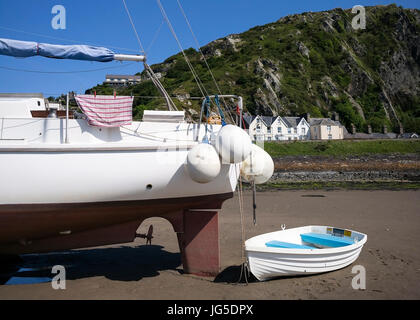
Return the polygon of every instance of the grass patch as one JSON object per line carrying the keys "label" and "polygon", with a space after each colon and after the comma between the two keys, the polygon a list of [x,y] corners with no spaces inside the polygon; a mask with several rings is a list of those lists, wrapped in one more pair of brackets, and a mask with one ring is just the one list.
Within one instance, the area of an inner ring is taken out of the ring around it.
{"label": "grass patch", "polygon": [[329,141],[325,142],[315,141],[297,141],[288,143],[282,142],[265,142],[264,149],[274,158],[289,155],[289,156],[308,155],[343,156],[350,155],[384,154],[390,154],[394,153],[403,154],[409,154],[411,153],[420,154],[420,140],[370,140],[362,141],[340,140],[338,141]]}
{"label": "grass patch", "polygon": [[358,182],[353,181],[345,182],[333,182],[284,182],[268,183],[256,186],[258,191],[290,190],[420,190],[420,182],[410,182],[388,181],[380,181]]}

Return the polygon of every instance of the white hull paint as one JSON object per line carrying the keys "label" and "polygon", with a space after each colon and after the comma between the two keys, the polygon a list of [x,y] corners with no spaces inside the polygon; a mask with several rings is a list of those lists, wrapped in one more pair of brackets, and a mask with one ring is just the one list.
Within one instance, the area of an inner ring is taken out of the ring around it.
{"label": "white hull paint", "polygon": [[[235,191],[239,170],[235,165],[223,164],[219,175],[211,182],[203,184],[192,181],[184,167],[188,150],[197,143],[194,138],[198,133],[196,124],[181,123],[135,122],[130,126],[119,128],[100,128],[88,126],[84,120],[69,120],[69,144],[65,144],[65,120],[40,118],[24,119],[1,119],[0,156],[0,204],[59,203],[141,200],[185,197],[226,193]],[[221,126],[214,125],[209,128],[210,136],[213,140]],[[199,132],[200,142],[204,132],[204,124]]]}
{"label": "white hull paint", "polygon": [[354,244],[342,247],[335,248],[313,249],[295,249],[266,247],[265,243],[272,240],[276,240],[298,244],[303,244],[299,234],[312,232],[319,233],[326,233],[327,226],[304,226],[306,227],[295,228],[263,234],[249,239],[245,243],[245,248],[250,270],[255,277],[261,281],[283,276],[290,276],[316,274],[341,269],[353,263],[358,257],[367,239],[367,235],[352,230],[352,238],[358,240]]}

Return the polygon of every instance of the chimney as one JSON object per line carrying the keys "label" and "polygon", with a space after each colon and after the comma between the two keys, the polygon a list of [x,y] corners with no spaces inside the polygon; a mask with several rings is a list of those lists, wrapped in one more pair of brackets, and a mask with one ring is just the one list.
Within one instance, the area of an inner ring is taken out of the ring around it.
{"label": "chimney", "polygon": [[309,124],[310,122],[310,118],[311,120],[310,113],[306,113],[306,120]]}
{"label": "chimney", "polygon": [[371,125],[367,125],[367,132],[368,134],[372,134],[372,129]]}
{"label": "chimney", "polygon": [[339,114],[336,112],[334,112],[333,115],[333,120],[335,121],[339,121]]}
{"label": "chimney", "polygon": [[404,129],[402,125],[400,125],[399,130],[401,135],[404,134]]}
{"label": "chimney", "polygon": [[388,133],[387,127],[385,124],[383,127],[383,133],[386,134]]}
{"label": "chimney", "polygon": [[352,134],[356,134],[356,127],[352,122],[351,124],[351,130]]}

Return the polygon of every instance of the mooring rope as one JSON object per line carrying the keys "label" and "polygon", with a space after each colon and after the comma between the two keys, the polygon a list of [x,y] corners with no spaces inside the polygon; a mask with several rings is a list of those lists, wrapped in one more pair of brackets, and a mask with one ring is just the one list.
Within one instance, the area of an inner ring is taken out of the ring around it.
{"label": "mooring rope", "polygon": [[[247,265],[245,257],[245,234],[244,221],[243,214],[244,210],[243,205],[243,196],[242,179],[239,171],[238,195],[239,205],[240,216],[241,232],[241,268],[240,275],[236,284],[240,284],[242,277],[242,275],[244,275],[246,284],[248,284],[247,273]],[[238,177],[237,171],[238,167],[239,166],[235,165],[235,170]]]}

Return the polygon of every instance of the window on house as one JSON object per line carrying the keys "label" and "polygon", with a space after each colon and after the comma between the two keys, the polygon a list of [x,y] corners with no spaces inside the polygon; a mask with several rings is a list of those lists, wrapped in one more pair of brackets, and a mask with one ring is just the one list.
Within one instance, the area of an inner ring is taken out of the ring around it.
{"label": "window on house", "polygon": [[267,138],[268,141],[271,141],[271,137],[269,135]]}
{"label": "window on house", "polygon": [[327,131],[330,132],[331,130],[331,125],[327,125]]}
{"label": "window on house", "polygon": [[332,134],[328,134],[328,139],[331,140],[332,138]]}
{"label": "window on house", "polygon": [[282,127],[278,127],[278,133],[282,133]]}
{"label": "window on house", "polygon": [[268,127],[267,129],[267,133],[271,133],[271,127]]}
{"label": "window on house", "polygon": [[288,128],[288,134],[291,134],[291,128]]}
{"label": "window on house", "polygon": [[301,134],[304,135],[305,135],[305,128],[301,128]]}
{"label": "window on house", "polygon": [[289,142],[291,139],[291,137],[288,137]]}

